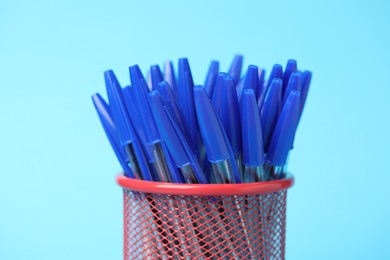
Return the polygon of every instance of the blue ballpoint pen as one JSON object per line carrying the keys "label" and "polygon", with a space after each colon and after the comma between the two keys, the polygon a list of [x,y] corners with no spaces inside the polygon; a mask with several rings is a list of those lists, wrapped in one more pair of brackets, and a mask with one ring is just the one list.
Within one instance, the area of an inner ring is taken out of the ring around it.
{"label": "blue ballpoint pen", "polygon": [[240,78],[242,68],[243,60],[243,56],[241,55],[235,55],[235,56],[228,71],[228,73],[232,78],[233,76],[235,84],[237,84]]}
{"label": "blue ballpoint pen", "polygon": [[125,150],[121,147],[116,131],[114,123],[111,117],[108,105],[100,95],[101,94],[95,93],[92,97],[93,102],[98,115],[107,137],[124,171],[125,176],[132,178],[134,178],[134,174],[132,170],[129,166],[129,161],[126,155]]}
{"label": "blue ballpoint pen", "polygon": [[147,145],[149,145],[153,153],[154,159],[151,163],[158,177],[161,182],[174,182],[171,174],[175,174],[171,172],[170,173],[168,168],[166,154],[164,154],[163,143],[161,143],[161,138],[158,132],[157,127],[153,118],[148,98],[148,95],[145,90],[146,86],[146,82],[138,66],[134,65],[129,68],[131,78],[132,86],[134,93],[135,98],[134,102],[137,110],[141,117],[146,139]]}
{"label": "blue ballpoint pen", "polygon": [[[187,183],[208,183],[198,163],[185,138],[177,124],[171,112],[166,105],[158,91],[154,91],[150,94],[153,113],[159,129],[162,136],[167,145],[168,149],[172,152],[172,156],[177,166],[182,173]],[[200,237],[202,240],[207,242],[205,246],[206,248],[210,247],[213,254],[218,255],[218,251],[214,251],[217,246],[221,253],[227,249],[218,245],[216,232],[220,232],[220,230],[225,228],[222,224],[222,219],[215,219],[220,217],[217,207],[213,204],[206,206],[202,203],[195,201],[197,205],[195,208],[189,208],[189,214],[194,210],[204,218],[207,229],[203,232],[208,235],[206,237],[202,234],[192,236],[192,238]],[[228,250],[235,250],[228,241],[227,241]],[[210,210],[216,213],[214,215],[210,214]],[[197,223],[194,221],[194,227],[197,228]],[[191,225],[186,227],[191,229]],[[227,237],[225,238],[229,240],[231,238]],[[231,253],[234,257],[234,252]],[[214,247],[214,243],[217,243]]]}
{"label": "blue ballpoint pen", "polygon": [[219,62],[214,60],[213,60],[210,65],[206,78],[204,85],[204,86],[209,97],[212,98],[213,93],[216,80],[219,70]]}
{"label": "blue ballpoint pen", "polygon": [[167,147],[170,152],[175,163],[176,167],[180,169],[185,179],[186,183],[208,183],[196,159],[176,121],[163,100],[163,99],[158,91],[153,91],[149,94],[153,113],[160,133]]}
{"label": "blue ballpoint pen", "polygon": [[121,146],[125,148],[129,161],[132,170],[133,170],[135,177],[139,179],[151,181],[152,179],[148,166],[141,147],[135,133],[131,122],[128,116],[124,102],[121,88],[117,80],[113,71],[109,70],[104,73],[107,92],[108,98],[112,116],[120,140]]}
{"label": "blue ballpoint pen", "polygon": [[215,174],[219,183],[239,183],[240,181],[239,173],[232,149],[224,129],[213,107],[212,103],[203,86],[194,86],[194,96],[196,107],[196,111],[201,132],[206,149],[209,161],[212,163]]}
{"label": "blue ballpoint pen", "polygon": [[234,83],[234,79],[229,75],[225,75],[223,79],[222,103],[221,107],[217,113],[225,130],[227,136],[232,148],[237,165],[239,172],[241,180],[243,179],[241,163],[241,132],[239,106],[236,90]]}
{"label": "blue ballpoint pen", "polygon": [[184,120],[186,128],[186,132],[188,133],[188,140],[191,148],[195,155],[199,155],[201,148],[201,143],[198,124],[196,116],[193,89],[194,85],[192,76],[188,61],[186,58],[179,59],[178,82],[178,101],[184,115]]}
{"label": "blue ballpoint pen", "polygon": [[292,90],[295,90],[301,92],[301,73],[299,72],[296,72],[292,73],[288,81],[287,86],[285,90],[282,103],[284,104]]}
{"label": "blue ballpoint pen", "polygon": [[264,148],[264,152],[267,153],[269,145],[271,140],[272,134],[276,125],[280,112],[282,108],[282,80],[278,78],[274,78],[270,86],[264,102],[263,108],[260,114],[260,118],[263,137]]}
{"label": "blue ballpoint pen", "polygon": [[288,59],[285,70],[283,74],[283,94],[284,96],[286,92],[288,96],[289,94],[290,93],[286,91],[291,74],[297,71],[297,61],[292,59],[290,59],[289,61]]}
{"label": "blue ballpoint pen", "polygon": [[162,80],[163,82],[163,76],[159,66],[158,65],[155,65],[151,66],[150,70],[152,90],[156,90],[158,89],[158,85]]}
{"label": "blue ballpoint pen", "polygon": [[286,163],[288,154],[292,146],[294,138],[295,132],[298,122],[300,110],[300,92],[293,90],[289,95],[283,107],[272,136],[268,152],[266,156],[266,168],[269,175],[268,176],[272,179],[279,179],[283,177],[284,173],[284,167]]}
{"label": "blue ballpoint pen", "polygon": [[265,97],[268,92],[268,90],[274,78],[284,79],[283,78],[283,69],[281,65],[279,64],[275,64],[272,69],[268,79],[266,83],[263,88],[263,90],[260,97],[258,99],[258,105],[259,111],[261,111],[263,107]]}
{"label": "blue ballpoint pen", "polygon": [[178,93],[176,79],[174,71],[172,62],[170,61],[166,61],[164,64],[164,80],[168,82],[174,93],[177,99],[177,97]]}
{"label": "blue ballpoint pen", "polygon": [[255,94],[253,89],[245,89],[242,94],[241,117],[242,134],[243,150],[243,164],[245,169],[244,174],[245,177],[244,182],[256,182],[265,181],[264,171],[263,167],[264,161],[264,156],[262,134],[260,119]]}
{"label": "blue ballpoint pen", "polygon": [[[240,183],[241,181],[232,149],[227,136],[221,123],[213,107],[213,105],[203,86],[194,86],[194,95],[199,125],[206,149],[208,158],[212,165],[217,183]],[[252,252],[252,248],[248,238],[248,232],[243,214],[241,205],[244,201],[235,198],[230,206],[228,202],[224,206],[235,208],[237,216],[230,215],[225,217],[236,223],[241,225],[242,229],[242,235],[247,244],[245,250],[248,250],[250,255]],[[237,248],[232,248],[233,250],[237,250]],[[231,239],[234,243],[234,238]],[[231,257],[235,258],[234,255]]]}
{"label": "blue ballpoint pen", "polygon": [[[250,88],[243,91],[241,101],[241,115],[242,137],[243,155],[244,175],[243,182],[247,183],[254,182],[260,182],[266,180],[265,172],[263,167],[264,161],[264,156],[261,126],[256,97],[253,89]],[[263,223],[262,218],[262,214],[259,214],[259,211],[253,210],[250,216],[258,221],[261,225],[250,223],[248,229],[250,242],[254,251],[255,255],[263,251],[263,243],[259,243],[257,237],[263,235],[262,226]],[[259,206],[262,210],[262,200],[259,200]]]}

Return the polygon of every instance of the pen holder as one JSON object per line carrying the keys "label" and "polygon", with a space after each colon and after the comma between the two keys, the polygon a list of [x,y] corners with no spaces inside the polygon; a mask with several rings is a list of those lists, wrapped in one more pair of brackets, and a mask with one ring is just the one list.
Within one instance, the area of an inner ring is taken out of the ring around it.
{"label": "pen holder", "polygon": [[178,184],[142,181],[118,175],[117,182],[124,190],[124,259],[256,259],[285,259],[286,205],[287,189],[293,185],[294,179],[292,175],[287,175],[284,179],[266,182],[235,184]]}

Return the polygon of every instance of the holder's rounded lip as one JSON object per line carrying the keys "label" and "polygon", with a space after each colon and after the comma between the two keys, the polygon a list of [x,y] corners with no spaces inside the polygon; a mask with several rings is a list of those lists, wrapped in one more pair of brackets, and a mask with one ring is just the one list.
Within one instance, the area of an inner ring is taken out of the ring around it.
{"label": "holder's rounded lip", "polygon": [[181,184],[173,183],[155,182],[139,180],[126,177],[121,173],[117,175],[116,180],[117,184],[123,188],[134,191],[146,193],[173,195],[198,196],[218,196],[251,195],[274,192],[285,190],[293,186],[294,182],[294,176],[287,172],[285,179],[263,182],[232,184]]}

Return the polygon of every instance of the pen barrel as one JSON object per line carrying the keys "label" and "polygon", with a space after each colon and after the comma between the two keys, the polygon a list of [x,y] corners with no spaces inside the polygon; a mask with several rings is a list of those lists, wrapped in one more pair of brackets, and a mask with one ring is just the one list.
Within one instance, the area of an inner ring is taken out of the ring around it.
{"label": "pen barrel", "polygon": [[265,182],[234,184],[180,184],[152,182],[132,179],[119,175],[117,181],[124,191],[124,259],[257,259],[285,259],[286,203],[287,191],[293,184],[293,177],[288,173],[284,179]]}

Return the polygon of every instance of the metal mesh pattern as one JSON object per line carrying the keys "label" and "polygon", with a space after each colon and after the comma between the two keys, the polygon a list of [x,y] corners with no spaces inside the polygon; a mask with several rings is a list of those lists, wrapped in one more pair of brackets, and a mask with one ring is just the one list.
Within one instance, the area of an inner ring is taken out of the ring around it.
{"label": "metal mesh pattern", "polygon": [[124,259],[243,259],[284,259],[285,239],[286,201],[286,190],[258,195],[236,196],[194,196],[166,195],[136,192],[124,189]]}

